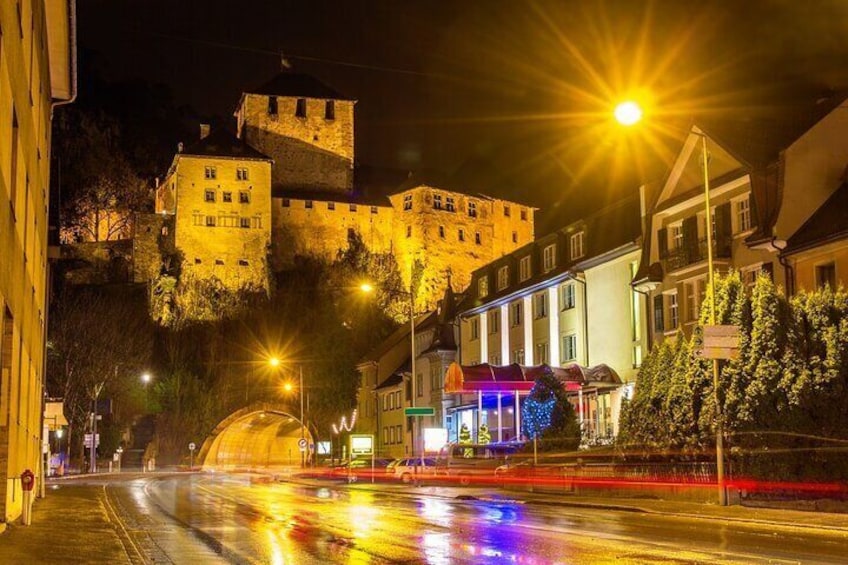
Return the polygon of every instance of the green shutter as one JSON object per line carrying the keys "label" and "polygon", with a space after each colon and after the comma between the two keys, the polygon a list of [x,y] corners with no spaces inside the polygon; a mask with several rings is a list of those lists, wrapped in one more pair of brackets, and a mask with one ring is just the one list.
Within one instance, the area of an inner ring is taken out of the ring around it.
{"label": "green shutter", "polygon": [[660,228],[658,232],[658,242],[659,258],[663,259],[667,258],[668,254],[668,241],[667,228]]}

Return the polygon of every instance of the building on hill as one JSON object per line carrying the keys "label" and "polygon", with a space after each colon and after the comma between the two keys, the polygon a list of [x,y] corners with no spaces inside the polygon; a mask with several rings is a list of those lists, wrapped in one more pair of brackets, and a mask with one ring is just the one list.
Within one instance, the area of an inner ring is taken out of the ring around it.
{"label": "building on hill", "polygon": [[[250,289],[267,289],[269,284],[268,256],[271,242],[271,159],[224,130],[208,133],[208,128],[201,126],[201,139],[177,152],[165,178],[156,191],[156,213],[174,216],[174,245],[182,257],[181,275],[201,279],[217,279],[230,290]],[[158,239],[160,233],[152,229],[150,236]]]}
{"label": "building on hill", "polygon": [[51,150],[51,127],[55,106],[73,101],[76,95],[75,11],[73,1],[30,0],[26,2],[0,1],[0,167],[0,326],[0,522],[10,523],[22,514],[22,472],[28,468],[35,473],[36,488],[44,480],[43,447],[48,440],[43,435],[43,412],[49,284],[48,273],[48,220]]}
{"label": "building on hill", "polygon": [[309,75],[290,72],[282,72],[264,84],[243,93],[235,111],[238,137],[274,160],[272,183],[274,189],[326,192],[348,195],[353,189],[354,146],[354,106],[356,101],[339,93]]}

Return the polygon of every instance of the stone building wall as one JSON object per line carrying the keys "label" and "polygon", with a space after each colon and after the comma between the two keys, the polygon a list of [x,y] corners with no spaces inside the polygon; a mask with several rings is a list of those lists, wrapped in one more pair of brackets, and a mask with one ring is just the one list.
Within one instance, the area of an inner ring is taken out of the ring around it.
{"label": "stone building wall", "polygon": [[[183,155],[178,157],[175,171],[176,200],[175,233],[175,244],[183,257],[182,273],[199,279],[218,278],[225,286],[234,290],[248,286],[267,288],[269,281],[268,263],[267,258],[270,248],[271,220],[271,203],[270,186],[271,164],[267,161]],[[245,167],[249,170],[248,180],[236,180],[236,168]],[[216,167],[216,180],[205,179],[206,166]],[[215,202],[207,202],[204,195],[207,190],[215,191]],[[239,203],[241,191],[249,194],[249,203]],[[225,192],[231,193],[231,202],[223,202]],[[241,227],[244,220],[248,227]]]}
{"label": "stone building wall", "polygon": [[168,262],[175,258],[174,216],[163,214],[137,214],[135,221],[135,231],[133,241],[133,281],[137,283],[145,283],[157,277],[163,269],[170,270],[171,266]]}
{"label": "stone building wall", "polygon": [[[341,202],[279,198],[272,198],[272,267],[276,270],[289,268],[293,265],[295,256],[309,256],[331,261],[335,259],[339,251],[347,248],[349,229],[356,231],[371,251],[377,253],[390,252],[392,243],[393,209],[387,206],[374,206]],[[308,201],[312,207],[307,209]]]}
{"label": "stone building wall", "polygon": [[327,192],[350,193],[353,184],[354,136],[354,101],[333,100],[334,119],[325,119],[326,100],[306,98],[306,117],[296,117],[296,106],[298,98],[277,96],[277,114],[269,114],[269,95],[244,94],[236,115],[238,122],[238,136],[251,146],[274,159],[272,183],[274,187]]}

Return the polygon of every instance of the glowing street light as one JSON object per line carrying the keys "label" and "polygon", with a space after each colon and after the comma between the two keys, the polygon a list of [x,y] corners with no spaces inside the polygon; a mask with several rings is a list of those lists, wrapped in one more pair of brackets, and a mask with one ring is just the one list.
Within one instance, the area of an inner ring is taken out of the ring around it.
{"label": "glowing street light", "polygon": [[290,392],[293,390],[293,386],[292,383],[288,382],[287,382],[285,383],[284,383],[283,387],[286,392]]}
{"label": "glowing street light", "polygon": [[274,356],[270,358],[268,362],[271,367],[279,367],[281,360],[277,357]]}
{"label": "glowing street light", "polygon": [[636,124],[641,120],[643,112],[639,104],[633,101],[624,101],[616,106],[614,113],[615,120],[625,126],[630,126]]}
{"label": "glowing street light", "polygon": [[365,282],[367,283],[362,283],[359,288],[362,292],[369,293],[373,292],[375,289],[373,285],[369,283]]}
{"label": "glowing street light", "polygon": [[150,374],[149,373],[145,373],[141,375],[141,380],[144,385],[145,385],[149,384],[152,378]]}

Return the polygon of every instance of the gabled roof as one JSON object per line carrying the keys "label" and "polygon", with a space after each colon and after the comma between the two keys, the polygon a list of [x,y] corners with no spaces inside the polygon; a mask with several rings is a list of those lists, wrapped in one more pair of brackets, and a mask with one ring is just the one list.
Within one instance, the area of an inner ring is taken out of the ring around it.
{"label": "gabled roof", "polygon": [[244,93],[271,95],[290,97],[297,97],[336,100],[356,101],[355,99],[342,94],[310,75],[285,71],[280,73],[262,85],[246,91]]}
{"label": "gabled roof", "polygon": [[789,255],[803,251],[810,248],[830,242],[848,238],[848,179],[844,179],[840,186],[787,241],[787,246],[783,252],[784,255]]}
{"label": "gabled roof", "polygon": [[225,129],[217,129],[205,137],[184,148],[178,155],[193,156],[225,157],[245,159],[273,161],[273,159],[255,149]]}

